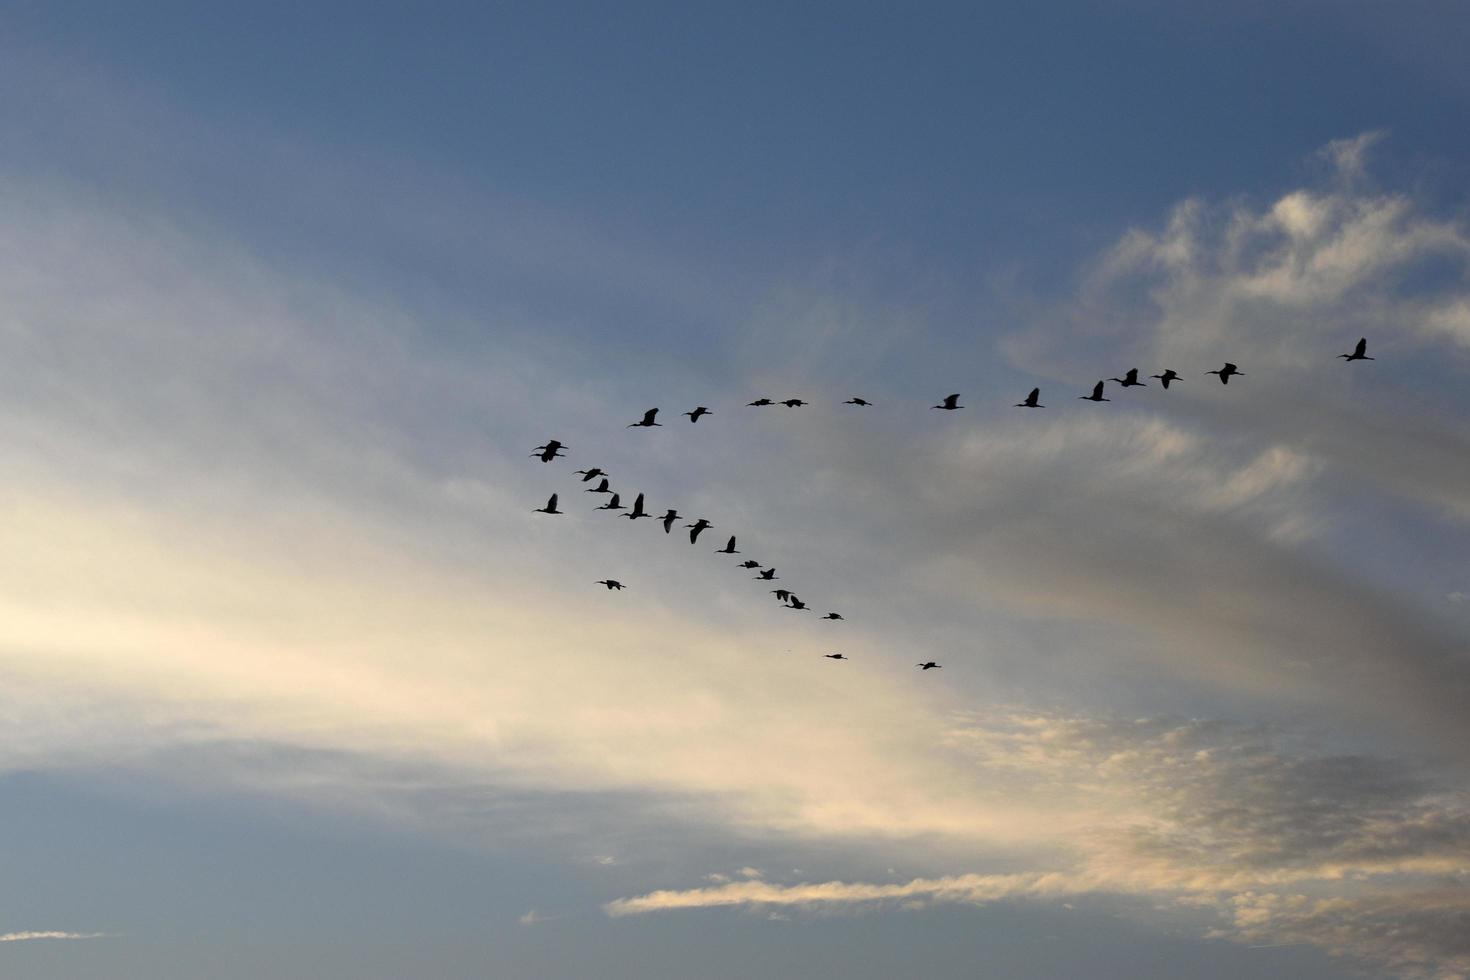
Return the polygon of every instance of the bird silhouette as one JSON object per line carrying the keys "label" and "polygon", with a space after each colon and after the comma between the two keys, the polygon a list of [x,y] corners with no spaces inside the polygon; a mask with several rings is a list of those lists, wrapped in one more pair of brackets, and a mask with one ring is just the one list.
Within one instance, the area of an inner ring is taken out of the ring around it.
{"label": "bird silhouette", "polygon": [[748,404],[747,407],[756,407],[769,406],[775,403],[769,398],[762,397]]}
{"label": "bird silhouette", "polygon": [[787,407],[800,407],[810,404],[799,398],[792,398],[781,401],[781,404]]}
{"label": "bird silhouette", "polygon": [[608,590],[621,590],[625,588],[623,584],[616,580],[608,579],[606,580],[598,580],[597,584],[604,584]]}
{"label": "bird silhouette", "polygon": [[659,409],[653,408],[646,411],[639,422],[631,423],[626,427],[647,427],[660,426],[662,425],[654,420]]}
{"label": "bird silhouette", "polygon": [[584,492],[603,493],[611,493],[608,480],[604,477],[599,483],[597,487],[590,488],[586,488]]}
{"label": "bird silhouette", "polygon": [[614,491],[605,504],[594,509],[599,510],[611,510],[626,509],[620,502],[620,495]]}
{"label": "bird silhouette", "polygon": [[793,593],[789,598],[787,608],[806,611],[809,607]]}
{"label": "bird silhouette", "polygon": [[560,450],[566,447],[557,440],[553,439],[548,441],[545,445],[536,447],[531,456],[540,458],[542,462],[549,462],[553,459],[561,456]]}
{"label": "bird silhouette", "polygon": [[1096,402],[1109,401],[1111,400],[1103,397],[1102,394],[1106,382],[1099,380],[1094,387],[1091,395],[1077,396],[1081,400],[1091,400]]}
{"label": "bird silhouette", "polygon": [[644,495],[641,491],[635,498],[633,509],[629,513],[621,516],[631,519],[637,519],[653,516],[644,511]]}
{"label": "bird silhouette", "polygon": [[574,472],[583,476],[582,482],[590,482],[591,480],[600,476],[609,476],[604,470],[595,467],[588,470],[579,470]]}
{"label": "bird silhouette", "polygon": [[840,621],[844,619],[842,615],[835,612],[829,612],[828,614],[821,618],[825,620]]}
{"label": "bird silhouette", "polygon": [[846,404],[861,406],[871,406],[872,403],[858,396],[855,396],[843,403]]}
{"label": "bird silhouette", "polygon": [[776,596],[778,602],[784,603],[788,600],[792,593],[790,591],[783,588],[779,588],[770,591]]}
{"label": "bird silhouette", "polygon": [[761,579],[767,581],[776,580],[775,569],[772,567],[759,572],[755,578]]}
{"label": "bird silhouette", "polygon": [[1206,372],[1208,374],[1217,374],[1222,384],[1228,384],[1229,378],[1236,375],[1240,376],[1244,376],[1233,363],[1226,362],[1222,369]]}
{"label": "bird silhouette", "polygon": [[942,668],[942,666],[933,661],[923,662],[915,665],[925,671],[938,668]]}
{"label": "bird silhouette", "polygon": [[1150,376],[1160,380],[1162,387],[1167,390],[1171,382],[1179,379],[1179,375],[1173,369],[1166,369],[1163,374]]}
{"label": "bird silhouette", "polygon": [[682,518],[677,513],[675,509],[670,508],[661,519],[666,534],[671,532],[671,529],[674,522]]}
{"label": "bird silhouette", "polygon": [[1039,387],[1033,389],[1022,403],[1017,403],[1015,407],[1045,408],[1045,406],[1039,404]]}
{"label": "bird silhouette", "polygon": [[558,494],[553,493],[550,497],[545,507],[535,509],[534,512],[555,515],[565,513],[557,509]]}
{"label": "bird silhouette", "polygon": [[697,523],[685,526],[691,529],[689,537],[691,543],[695,543],[699,534],[708,527],[713,526],[706,519],[698,519]]}
{"label": "bird silhouette", "polygon": [[704,406],[697,406],[695,410],[681,414],[689,417],[692,424],[697,422],[699,417],[712,413]]}
{"label": "bird silhouette", "polygon": [[954,410],[965,407],[957,404],[960,394],[956,393],[948,395],[944,398],[941,404],[935,406],[931,406],[931,409]]}
{"label": "bird silhouette", "polygon": [[716,550],[716,553],[727,554],[740,554],[736,549],[735,551],[736,537],[732,535],[729,539],[725,548]]}
{"label": "bird silhouette", "polygon": [[837,653],[833,654],[823,655],[825,658],[837,660],[844,660],[851,659],[846,657],[841,653]]}
{"label": "bird silhouette", "polygon": [[1349,362],[1356,360],[1372,360],[1377,359],[1366,355],[1366,338],[1361,338],[1357,343],[1354,350],[1351,354],[1339,354],[1338,357],[1344,359]]}
{"label": "bird silhouette", "polygon": [[739,567],[747,569],[752,569],[761,568],[760,563],[753,560],[748,560],[739,564]]}
{"label": "bird silhouette", "polygon": [[1138,380],[1138,368],[1132,368],[1126,372],[1124,378],[1115,378],[1107,379],[1118,383],[1121,387],[1142,386],[1147,386],[1145,383]]}

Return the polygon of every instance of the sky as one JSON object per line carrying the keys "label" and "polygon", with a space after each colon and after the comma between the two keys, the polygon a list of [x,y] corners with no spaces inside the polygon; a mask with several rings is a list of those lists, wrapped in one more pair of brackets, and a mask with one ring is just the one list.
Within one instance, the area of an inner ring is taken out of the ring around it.
{"label": "sky", "polygon": [[[0,974],[20,978],[750,977],[1451,978],[1470,976],[1470,365],[1470,19],[1456,3],[1066,1],[1053,4],[3,4],[0,16]],[[714,525],[691,547],[683,530],[601,514],[574,470],[604,468],[616,490]],[[814,610],[791,611],[719,549],[729,535]],[[1078,406],[1079,395],[1134,366],[1149,383]],[[551,464],[529,456],[553,437],[568,448]],[[758,397],[806,399],[807,407],[746,407]],[[1360,336],[1375,360],[1344,363]],[[657,405],[661,428],[627,427]],[[1036,386],[1045,410],[1014,407]],[[534,514],[556,492],[564,515]]]}

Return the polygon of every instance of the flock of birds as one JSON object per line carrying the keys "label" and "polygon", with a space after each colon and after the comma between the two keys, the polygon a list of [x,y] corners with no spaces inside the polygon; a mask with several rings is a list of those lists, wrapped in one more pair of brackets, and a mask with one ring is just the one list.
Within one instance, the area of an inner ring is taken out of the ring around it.
{"label": "flock of birds", "polygon": [[[637,493],[631,509],[622,504],[620,494],[610,488],[609,474],[599,467],[575,471],[585,484],[598,479],[597,486],[585,488],[586,492],[607,496],[607,501],[593,509],[603,511],[626,511],[622,516],[631,520],[654,518],[669,535],[675,523],[685,518],[670,507],[660,518],[646,510],[644,493]],[[1139,371],[1133,367],[1122,376],[1099,380],[1090,393],[1076,398],[1096,402],[1112,401],[1103,395],[1107,381],[1124,388],[1148,386],[1138,379]],[[564,456],[562,450],[569,448],[558,440],[552,439],[533,450],[531,456],[547,463]],[[777,588],[770,591],[784,608],[809,612],[811,607],[788,588]],[[754,579],[768,582],[778,580],[775,568],[747,558],[736,566],[755,572]],[[812,404],[799,398],[778,400],[762,397],[748,403],[747,407],[782,406],[796,408]],[[696,544],[701,534],[714,525],[703,517],[684,525],[691,544]],[[1245,377],[1235,364],[1226,361],[1222,368],[1205,373],[1217,376],[1221,384],[1228,384],[1232,377]],[[1367,355],[1367,339],[1361,338],[1352,352],[1336,355],[1347,362],[1376,359]],[[647,428],[661,426],[657,419],[660,408],[650,408],[638,422],[629,423],[627,427]],[[959,404],[960,393],[946,395],[932,410],[954,411],[966,407]],[[559,494],[553,492],[544,506],[533,512],[560,516]],[[1039,387],[1034,389],[1014,407],[1041,408]],[[1149,376],[1160,381],[1164,390],[1181,377],[1176,371],[1167,368],[1163,373]],[[715,414],[703,405],[680,414],[696,424],[703,416]],[[739,555],[736,536],[731,534],[724,548],[716,549],[715,554]],[[595,582],[610,591],[621,591],[626,587],[620,580],[608,578]],[[855,395],[842,404],[867,407],[874,403]],[[923,671],[942,668],[941,664],[931,660],[914,665]],[[837,612],[829,612],[820,618],[829,621],[841,621],[845,618]],[[827,659],[848,660],[841,652],[822,655]]]}

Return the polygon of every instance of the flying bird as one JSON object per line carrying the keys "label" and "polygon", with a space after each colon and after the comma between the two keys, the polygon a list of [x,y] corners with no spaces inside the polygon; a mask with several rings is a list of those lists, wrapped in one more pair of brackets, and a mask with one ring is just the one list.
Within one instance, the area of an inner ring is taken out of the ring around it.
{"label": "flying bird", "polygon": [[761,579],[767,581],[776,580],[775,569],[776,568],[772,567],[759,572],[755,578]]}
{"label": "flying bird", "polygon": [[871,406],[872,403],[858,396],[855,396],[843,403],[846,404],[861,406]]}
{"label": "flying bird", "polygon": [[960,394],[957,393],[946,396],[941,404],[934,406],[930,409],[953,410],[959,409],[965,407],[957,404]]}
{"label": "flying bird", "polygon": [[1179,376],[1173,369],[1166,369],[1163,374],[1150,376],[1160,380],[1162,387],[1167,390],[1172,381],[1178,380]]}
{"label": "flying bird", "polygon": [[661,519],[666,534],[671,532],[671,529],[674,522],[682,518],[677,513],[675,509],[670,508]]}
{"label": "flying bird", "polygon": [[557,509],[558,494],[553,493],[550,497],[545,507],[535,509],[534,512],[549,514],[553,515],[565,513]]}
{"label": "flying bird", "polygon": [[1125,388],[1146,388],[1149,386],[1143,382],[1138,380],[1138,368],[1129,368],[1126,374],[1119,378],[1109,378],[1108,380],[1117,382]]}
{"label": "flying bird", "polygon": [[798,610],[807,610],[808,606],[794,594],[789,596],[787,608]]}
{"label": "flying bird", "polygon": [[659,409],[653,408],[646,411],[639,422],[631,423],[626,427],[647,427],[660,426],[662,425],[654,420]]}
{"label": "flying bird", "polygon": [[828,614],[821,618],[825,620],[840,621],[844,619],[842,615],[835,612],[829,612]]}
{"label": "flying bird", "polygon": [[810,404],[798,398],[792,398],[781,401],[781,404],[787,407],[800,407]]}
{"label": "flying bird", "polygon": [[706,519],[700,519],[694,524],[685,526],[691,529],[689,537],[690,537],[691,544],[696,542],[698,536],[705,528],[713,526]]}
{"label": "flying bird", "polygon": [[823,655],[825,658],[837,660],[844,660],[851,659],[846,657],[841,653],[837,653],[833,654]]}
{"label": "flying bird", "polygon": [[727,554],[740,554],[736,549],[735,551],[736,537],[732,535],[729,539],[725,548],[716,550],[716,553]]}
{"label": "flying bird", "polygon": [[792,593],[788,590],[784,589],[775,589],[771,592],[777,597],[778,602],[785,603],[790,597]]}
{"label": "flying bird", "polygon": [[1361,338],[1357,343],[1354,350],[1351,354],[1339,354],[1338,357],[1344,359],[1349,362],[1356,360],[1372,360],[1377,359],[1366,355],[1366,338]]}
{"label": "flying bird", "polygon": [[756,407],[769,406],[775,403],[769,398],[762,397],[748,404],[747,407]]}
{"label": "flying bird", "polygon": [[621,590],[626,587],[620,582],[616,580],[609,579],[607,580],[598,580],[597,584],[602,584],[606,586],[608,590]]}
{"label": "flying bird", "polygon": [[1015,407],[1045,408],[1045,406],[1039,404],[1039,387],[1033,389],[1022,403],[1017,403]]}
{"label": "flying bird", "polygon": [[1244,376],[1237,368],[1235,364],[1226,361],[1222,369],[1207,372],[1207,374],[1217,374],[1222,384],[1228,384],[1229,378],[1234,375]]}
{"label": "flying bird", "polygon": [[559,453],[565,446],[557,440],[553,439],[548,441],[545,445],[536,447],[531,456],[540,458],[542,462],[548,462],[565,454]]}
{"label": "flying bird", "polygon": [[594,468],[587,470],[579,470],[574,472],[583,476],[582,482],[590,482],[591,480],[600,476],[609,476],[606,472],[599,468]]}
{"label": "flying bird", "polygon": [[942,666],[933,661],[923,662],[915,665],[926,671],[930,669],[942,668]]}
{"label": "flying bird", "polygon": [[712,413],[704,406],[697,406],[695,410],[681,414],[689,417],[692,424],[697,422],[699,417]]}
{"label": "flying bird", "polygon": [[1077,396],[1081,400],[1091,400],[1096,402],[1109,401],[1111,400],[1103,397],[1102,394],[1106,382],[1099,380],[1094,387],[1091,395]]}
{"label": "flying bird", "polygon": [[644,493],[640,492],[635,498],[634,507],[629,513],[621,516],[631,519],[636,519],[653,516],[644,511]]}
{"label": "flying bird", "polygon": [[586,488],[584,492],[603,493],[611,493],[608,479],[604,478],[599,483],[597,487],[590,488]]}
{"label": "flying bird", "polygon": [[739,564],[739,567],[747,569],[752,569],[761,568],[760,563],[753,560],[748,560]]}
{"label": "flying bird", "polygon": [[611,495],[607,503],[596,508],[596,510],[610,510],[625,509],[620,502],[620,495],[614,491]]}

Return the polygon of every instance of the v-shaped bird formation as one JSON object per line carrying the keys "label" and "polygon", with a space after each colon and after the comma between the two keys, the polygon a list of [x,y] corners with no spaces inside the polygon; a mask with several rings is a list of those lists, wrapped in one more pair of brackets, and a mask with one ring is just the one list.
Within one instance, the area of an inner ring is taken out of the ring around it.
{"label": "v-shaped bird formation", "polygon": [[[584,483],[599,480],[596,486],[584,488],[588,492],[609,495],[609,499],[594,510],[605,511],[629,510],[621,502],[619,493],[610,489],[608,472],[598,467],[575,471]],[[1122,376],[1097,381],[1089,393],[1075,397],[1096,403],[1113,401],[1103,394],[1109,381],[1121,388],[1148,387],[1147,383],[1139,380],[1139,368],[1129,368]],[[675,508],[668,508],[660,518],[645,509],[645,493],[638,492],[630,511],[621,515],[631,520],[652,516],[668,535],[677,522],[684,519]],[[534,449],[530,455],[546,463],[565,456],[566,445],[554,438]],[[788,588],[770,590],[784,609],[809,612],[811,607]],[[775,568],[747,558],[736,567],[757,572],[752,578],[759,581],[779,581]],[[812,403],[796,397],[777,400],[760,396],[745,407],[784,406],[790,408],[806,407]],[[1226,361],[1222,367],[1204,373],[1217,376],[1222,385],[1228,385],[1232,377],[1245,377],[1236,364]],[[1367,355],[1367,338],[1360,338],[1352,352],[1335,355],[1346,362],[1376,359]],[[655,407],[645,411],[639,421],[627,424],[629,428],[662,427],[656,419],[660,409]],[[703,531],[716,525],[704,518],[682,526],[689,531],[689,542],[694,545]],[[962,393],[950,393],[930,409],[955,411],[965,408],[959,402]],[[1183,378],[1174,369],[1165,369],[1161,374],[1148,375],[1166,389]],[[559,495],[553,492],[544,507],[533,509],[537,514],[560,515],[566,512],[558,508]],[[1015,408],[1042,408],[1040,387],[1035,387]],[[716,413],[701,404],[691,411],[680,413],[693,423]],[[715,549],[715,554],[738,555],[736,535],[730,535],[724,548]],[[609,578],[597,581],[609,591],[622,591],[626,586],[617,579]],[[853,396],[842,404],[870,408],[874,404],[861,396]],[[942,664],[929,660],[916,665],[922,672],[940,668]],[[829,612],[819,619],[830,622],[846,621],[838,612]],[[827,659],[848,660],[842,653],[822,655]]]}

